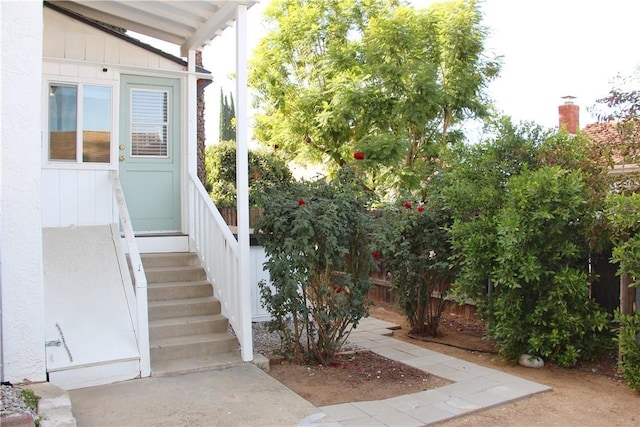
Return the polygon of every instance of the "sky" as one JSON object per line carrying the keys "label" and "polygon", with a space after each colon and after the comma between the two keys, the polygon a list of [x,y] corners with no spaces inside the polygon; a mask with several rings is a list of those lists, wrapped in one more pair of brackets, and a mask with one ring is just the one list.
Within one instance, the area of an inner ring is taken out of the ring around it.
{"label": "sky", "polygon": [[[564,102],[562,97],[569,95],[577,98],[573,102],[580,106],[580,127],[597,120],[586,111],[599,98],[606,96],[616,75],[629,76],[640,63],[640,51],[636,47],[638,38],[637,23],[640,13],[640,0],[483,0],[480,5],[484,16],[483,25],[490,31],[485,46],[488,55],[502,55],[502,70],[500,76],[489,85],[488,92],[498,111],[510,116],[516,121],[532,121],[550,128],[558,126],[558,106]],[[226,91],[233,90],[234,84],[229,76],[233,73],[235,32],[232,27],[203,51],[204,66],[214,73],[214,83],[207,90],[207,143],[218,142],[219,95],[221,85]],[[248,46],[250,54],[264,34],[261,15],[269,0],[263,0],[248,10]],[[416,8],[428,7],[434,0],[411,0]],[[223,68],[224,61],[232,67]]]}

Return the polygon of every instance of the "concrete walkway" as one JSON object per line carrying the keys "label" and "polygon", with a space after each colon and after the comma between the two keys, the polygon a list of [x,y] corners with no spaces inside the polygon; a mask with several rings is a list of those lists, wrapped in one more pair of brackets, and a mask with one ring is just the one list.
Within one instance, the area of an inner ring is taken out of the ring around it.
{"label": "concrete walkway", "polygon": [[[367,317],[350,336],[350,341],[386,357],[420,369],[453,382],[445,387],[378,401],[349,403],[317,408],[294,393],[253,364],[245,364],[221,370],[199,372],[170,377],[154,377],[70,391],[67,397],[54,393],[55,397],[40,402],[50,410],[41,426],[73,427],[78,426],[353,426],[418,426],[427,425],[529,396],[551,388],[496,370],[483,367],[391,338],[393,324]],[[68,412],[72,407],[73,417],[69,417]],[[55,419],[57,413],[65,419]]]}
{"label": "concrete walkway", "polygon": [[349,403],[320,407],[322,411],[343,426],[419,426],[432,424],[462,415],[526,397],[538,393],[551,390],[550,387],[533,382],[499,371],[484,367],[392,338],[388,328],[395,325],[373,318],[366,318],[349,337],[349,341],[388,358],[401,362],[453,382],[452,384],[440,388],[378,401]]}

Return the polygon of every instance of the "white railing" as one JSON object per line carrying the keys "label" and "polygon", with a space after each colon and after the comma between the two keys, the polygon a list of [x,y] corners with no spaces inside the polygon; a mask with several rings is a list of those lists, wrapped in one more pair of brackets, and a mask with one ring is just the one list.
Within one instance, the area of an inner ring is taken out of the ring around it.
{"label": "white railing", "polygon": [[189,194],[192,211],[190,229],[190,238],[195,250],[198,254],[209,279],[213,285],[215,297],[221,302],[222,314],[228,318],[240,343],[243,360],[250,361],[253,357],[252,339],[250,326],[251,318],[250,302],[242,302],[242,286],[249,286],[240,282],[240,251],[239,244],[198,178],[189,173]]}
{"label": "white railing", "polygon": [[138,248],[135,240],[135,236],[128,212],[124,195],[118,175],[116,170],[111,170],[110,175],[112,183],[114,196],[116,200],[120,218],[121,225],[124,232],[130,260],[135,290],[137,314],[134,324],[140,358],[140,363],[141,377],[146,377],[150,376],[150,358],[149,339],[147,289],[147,282],[146,277]]}

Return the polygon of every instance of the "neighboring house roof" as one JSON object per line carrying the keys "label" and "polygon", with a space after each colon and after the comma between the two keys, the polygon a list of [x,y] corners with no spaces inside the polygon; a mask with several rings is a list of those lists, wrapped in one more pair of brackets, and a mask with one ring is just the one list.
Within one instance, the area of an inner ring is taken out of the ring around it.
{"label": "neighboring house roof", "polygon": [[[618,122],[600,122],[587,125],[582,129],[582,133],[590,138],[594,144],[607,148],[610,150],[614,164],[614,171],[625,172],[637,172],[639,169],[635,159],[638,154],[634,148],[627,146],[630,144],[625,144]],[[634,131],[633,139],[637,141],[636,135],[636,131]]]}
{"label": "neighboring house roof", "polygon": [[[84,23],[85,24],[111,35],[124,41],[135,45],[141,48],[163,57],[186,68],[189,64],[184,59],[170,54],[128,35],[115,30],[96,21],[64,8],[45,0],[44,5],[60,13]],[[207,79],[198,79],[198,88],[202,89],[212,82]],[[195,72],[207,74],[211,74],[210,70],[197,66]]]}

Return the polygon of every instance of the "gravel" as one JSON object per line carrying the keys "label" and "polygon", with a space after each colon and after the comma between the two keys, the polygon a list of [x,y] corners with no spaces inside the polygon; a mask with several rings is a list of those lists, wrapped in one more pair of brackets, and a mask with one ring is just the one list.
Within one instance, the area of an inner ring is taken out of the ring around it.
{"label": "gravel", "polygon": [[31,415],[35,420],[37,417],[37,413],[29,407],[28,407],[21,394],[23,389],[17,386],[6,385],[4,384],[0,386],[1,403],[0,416],[4,418],[9,417],[23,415]]}
{"label": "gravel", "polygon": [[280,338],[277,332],[269,332],[267,326],[267,322],[254,322],[252,325],[253,349],[254,353],[258,353],[267,357],[271,356],[273,352],[280,349]]}
{"label": "gravel", "polygon": [[[253,322],[252,325],[253,349],[254,353],[260,353],[268,358],[275,353],[273,352],[281,349],[280,342],[280,338],[278,332],[268,332],[267,322]],[[360,349],[357,345],[346,341],[340,350],[341,351],[347,351]],[[302,340],[304,341],[305,337],[303,336]]]}

